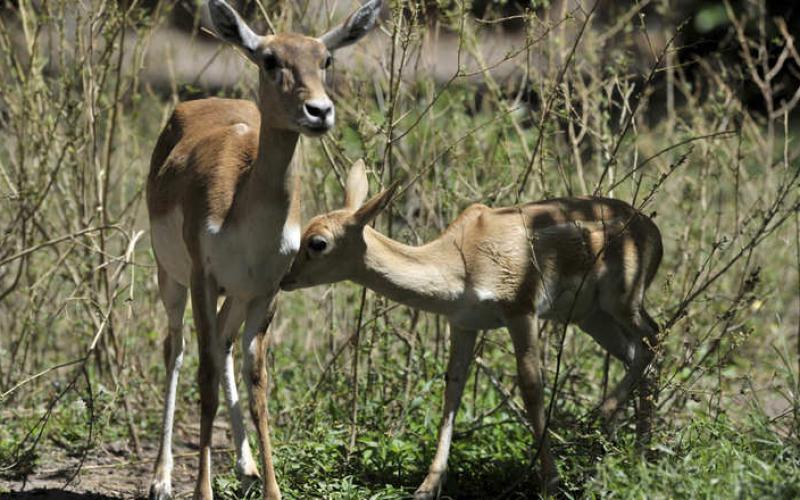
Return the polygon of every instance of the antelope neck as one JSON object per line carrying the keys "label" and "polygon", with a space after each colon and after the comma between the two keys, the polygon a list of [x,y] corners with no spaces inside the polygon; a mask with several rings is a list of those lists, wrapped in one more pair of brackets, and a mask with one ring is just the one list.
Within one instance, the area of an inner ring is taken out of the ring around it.
{"label": "antelope neck", "polygon": [[441,314],[448,314],[464,291],[464,268],[463,261],[452,241],[440,238],[422,246],[416,247],[406,245],[391,239],[366,225],[363,232],[366,249],[363,261],[363,270],[353,280],[395,301],[417,308]]}
{"label": "antelope neck", "polygon": [[290,198],[293,188],[294,169],[293,160],[294,153],[299,137],[298,132],[274,128],[264,122],[263,117],[259,137],[258,152],[251,171],[248,190],[255,199],[266,199],[275,200],[274,196]]}
{"label": "antelope neck", "polygon": [[290,204],[297,199],[295,192],[297,186],[295,177],[293,156],[299,139],[299,133],[288,129],[276,127],[270,120],[270,111],[264,101],[264,83],[260,82],[260,98],[259,109],[261,113],[261,119],[258,143],[258,152],[249,176],[246,187],[248,206],[257,205],[261,202],[266,202],[272,205],[277,204],[289,210]]}

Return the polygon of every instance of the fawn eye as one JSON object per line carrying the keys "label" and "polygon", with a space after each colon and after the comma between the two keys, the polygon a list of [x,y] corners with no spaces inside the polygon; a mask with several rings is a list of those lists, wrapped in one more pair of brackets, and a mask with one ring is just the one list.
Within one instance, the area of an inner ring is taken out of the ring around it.
{"label": "fawn eye", "polygon": [[323,69],[327,69],[331,66],[332,62],[332,57],[329,53],[329,55],[327,55],[323,63],[322,68]]}
{"label": "fawn eye", "polygon": [[313,253],[320,253],[326,250],[328,245],[326,240],[320,236],[313,236],[308,242],[308,246],[309,250]]}

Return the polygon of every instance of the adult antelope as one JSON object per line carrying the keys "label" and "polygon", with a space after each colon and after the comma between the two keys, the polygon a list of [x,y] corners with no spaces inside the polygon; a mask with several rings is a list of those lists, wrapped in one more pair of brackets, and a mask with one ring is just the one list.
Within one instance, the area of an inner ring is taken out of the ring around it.
{"label": "adult antelope", "polygon": [[544,393],[535,325],[537,317],[578,324],[609,352],[628,365],[627,373],[602,405],[602,412],[609,417],[629,395],[653,357],[658,327],[643,307],[644,293],[657,271],[663,253],[659,230],[651,220],[623,201],[596,197],[554,199],[506,208],[491,208],[478,204],[468,207],[436,240],[419,247],[406,246],[381,234],[367,225],[391,199],[396,185],[363,203],[369,189],[363,163],[358,161],[347,178],[344,208],[311,219],[301,239],[301,250],[281,284],[285,291],[349,279],[403,304],[447,316],[451,329],[444,407],[437,451],[424,481],[415,494],[419,499],[437,496],[446,468],[454,425],[478,330],[507,327],[513,342],[521,391],[528,415],[541,446],[541,462],[546,485],[554,485],[558,475],[545,435]]}
{"label": "adult antelope", "polygon": [[[222,38],[240,48],[259,69],[259,107],[249,101],[211,98],[179,104],[159,137],[152,156],[147,188],[147,197],[153,248],[157,263],[159,292],[168,316],[169,332],[163,344],[167,375],[161,444],[149,495],[155,500],[171,497],[172,452],[171,443],[176,387],[183,354],[182,321],[189,288],[200,353],[198,376],[201,402],[200,462],[194,497],[211,499],[211,450],[212,424],[217,410],[220,372],[224,372],[224,387],[237,455],[237,472],[246,479],[256,480],[259,475],[248,444],[234,376],[232,345],[243,321],[244,372],[249,394],[250,411],[257,428],[263,472],[264,498],[281,498],[272,463],[267,410],[266,334],[274,309],[274,301],[280,280],[289,267],[300,243],[299,188],[292,161],[299,135],[318,136],[328,131],[334,124],[334,107],[323,86],[324,72],[331,62],[331,52],[359,40],[374,26],[381,7],[381,0],[371,0],[320,39],[293,33],[256,35],[231,6],[221,0],[211,0],[208,4],[213,23]],[[227,298],[218,313],[217,300],[221,294]]]}

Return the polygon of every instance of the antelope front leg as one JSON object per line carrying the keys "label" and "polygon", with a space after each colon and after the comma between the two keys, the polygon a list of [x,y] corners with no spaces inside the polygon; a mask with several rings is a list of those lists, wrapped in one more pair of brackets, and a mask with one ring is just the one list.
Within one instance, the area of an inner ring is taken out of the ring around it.
{"label": "antelope front leg", "polygon": [[513,342],[518,372],[520,389],[522,394],[529,420],[533,426],[537,443],[540,447],[540,459],[542,467],[542,477],[546,491],[550,491],[557,485],[558,479],[557,469],[549,447],[549,441],[545,427],[544,387],[540,362],[539,342],[536,317],[532,315],[527,315],[509,319],[507,323]]}
{"label": "antelope front leg", "polygon": [[257,467],[253,458],[247,438],[242,409],[235,377],[233,354],[233,342],[237,339],[238,331],[245,318],[247,302],[227,297],[218,316],[218,327],[225,345],[224,380],[224,393],[228,410],[237,459],[236,466],[236,472],[245,490],[251,483],[260,479]]}
{"label": "antelope front leg", "polygon": [[477,335],[477,331],[458,329],[451,325],[450,346],[450,357],[448,363],[444,407],[436,454],[424,481],[415,493],[415,499],[431,499],[437,497],[446,471],[448,458],[452,439],[453,427],[467,377],[470,364],[474,355],[474,346]]}
{"label": "antelope front leg", "polygon": [[244,363],[244,372],[247,383],[251,415],[258,433],[263,474],[263,495],[265,499],[274,500],[279,500],[281,496],[274,471],[269,430],[267,399],[267,352],[268,344],[267,331],[275,312],[275,295],[271,297],[252,301],[248,306],[243,339]]}
{"label": "antelope front leg", "polygon": [[213,424],[218,405],[219,389],[219,377],[222,366],[223,350],[218,333],[216,307],[218,294],[215,280],[211,277],[206,277],[201,269],[197,269],[192,272],[191,285],[192,308],[197,331],[199,356],[198,377],[198,384],[200,392],[201,415],[200,436],[200,453],[199,468],[194,496],[195,499],[209,500],[213,498],[211,479],[211,451]]}

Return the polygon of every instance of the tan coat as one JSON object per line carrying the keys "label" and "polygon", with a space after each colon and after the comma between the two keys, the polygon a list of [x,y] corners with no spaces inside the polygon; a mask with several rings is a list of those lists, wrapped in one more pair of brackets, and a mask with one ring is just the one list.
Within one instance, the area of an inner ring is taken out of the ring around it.
{"label": "tan coat", "polygon": [[[348,177],[344,208],[312,218],[304,231],[299,252],[281,286],[288,290],[349,279],[403,304],[447,316],[451,328],[447,383],[437,451],[426,478],[416,492],[416,498],[434,498],[441,487],[450,449],[455,418],[465,383],[478,330],[507,327],[513,341],[521,392],[537,439],[542,440],[541,457],[546,488],[551,489],[558,480],[545,429],[544,396],[536,322],[538,317],[577,324],[610,353],[627,365],[627,373],[601,405],[602,414],[609,420],[643,377],[656,345],[658,327],[643,307],[644,293],[656,274],[663,253],[660,233],[653,221],[623,201],[600,197],[560,198],[504,208],[491,208],[478,204],[468,207],[437,239],[418,247],[405,245],[381,234],[367,225],[392,198],[394,186],[363,203],[368,187],[363,161],[355,164]],[[642,413],[649,415],[653,407],[645,386],[641,401]]]}

